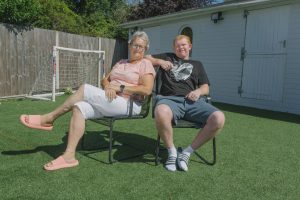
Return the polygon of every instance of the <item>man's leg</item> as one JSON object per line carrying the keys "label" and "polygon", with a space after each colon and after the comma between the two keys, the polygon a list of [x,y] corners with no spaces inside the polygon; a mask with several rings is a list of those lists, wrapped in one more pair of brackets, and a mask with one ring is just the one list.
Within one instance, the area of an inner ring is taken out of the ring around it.
{"label": "man's leg", "polygon": [[183,150],[182,154],[180,155],[181,159],[180,160],[179,165],[182,170],[187,171],[188,169],[187,165],[190,156],[193,151],[199,148],[212,138],[216,136],[216,135],[223,127],[225,122],[225,118],[224,114],[220,111],[215,111],[209,116],[205,126],[200,130],[190,146]]}
{"label": "man's leg", "polygon": [[205,126],[202,128],[194,139],[191,145],[191,147],[195,150],[199,148],[208,141],[214,137],[215,137],[218,132],[223,128],[225,121],[225,117],[222,111],[216,111],[210,115]]}
{"label": "man's leg", "polygon": [[166,169],[170,171],[176,171],[176,165],[177,151],[174,145],[173,140],[173,131],[172,124],[173,114],[169,106],[168,106],[164,104],[159,104],[155,109],[155,118],[156,126],[158,133],[165,144],[168,150],[168,159],[165,165]]}

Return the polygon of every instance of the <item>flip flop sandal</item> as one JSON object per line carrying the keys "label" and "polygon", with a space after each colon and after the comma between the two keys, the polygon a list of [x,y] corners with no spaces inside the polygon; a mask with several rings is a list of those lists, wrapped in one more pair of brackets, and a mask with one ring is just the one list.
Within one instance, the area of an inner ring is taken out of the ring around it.
{"label": "flip flop sandal", "polygon": [[50,131],[53,129],[53,125],[52,124],[42,125],[41,122],[41,115],[21,115],[20,118],[21,123],[27,127],[34,129],[36,129]]}
{"label": "flip flop sandal", "polygon": [[44,169],[48,171],[58,170],[58,169],[74,167],[78,165],[79,163],[79,161],[74,159],[75,160],[70,161],[66,161],[62,156],[59,156],[59,157],[52,161],[44,165]]}

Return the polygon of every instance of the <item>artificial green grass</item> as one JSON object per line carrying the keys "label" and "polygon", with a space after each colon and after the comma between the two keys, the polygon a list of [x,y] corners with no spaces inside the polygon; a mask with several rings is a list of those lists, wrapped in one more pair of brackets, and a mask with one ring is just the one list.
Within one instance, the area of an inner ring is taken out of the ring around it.
{"label": "artificial green grass", "polygon": [[[144,155],[133,159],[122,161],[112,164],[107,164],[107,150],[97,151],[78,149],[77,158],[81,163],[78,167],[50,172],[42,170],[42,165],[58,156],[64,151],[70,114],[66,114],[56,121],[54,130],[50,132],[29,129],[24,127],[19,121],[19,116],[24,113],[33,114],[38,114],[47,112],[59,105],[66,97],[59,97],[56,103],[51,102],[24,100],[18,100],[0,101],[0,199],[7,199],[168,199],[256,199],[279,199],[299,199],[300,193],[300,125],[300,116],[222,104],[215,104],[225,112],[226,120],[225,127],[217,137],[217,162],[213,167],[198,162],[194,155],[187,173],[178,171],[174,173],[169,172],[164,169],[162,164],[155,166],[154,161],[154,154],[156,135],[155,125],[151,117],[140,120],[126,120],[116,122],[115,129],[117,135],[116,142],[129,144],[145,151]],[[107,145],[107,128],[89,121],[86,128],[85,142],[84,146],[94,148],[100,146]],[[175,129],[175,145],[184,147],[188,145],[196,133],[196,129]],[[126,146],[120,146],[114,150],[113,158],[118,159],[140,152]],[[200,154],[211,158],[211,141],[200,149]],[[166,152],[162,151],[162,157],[166,157]]]}

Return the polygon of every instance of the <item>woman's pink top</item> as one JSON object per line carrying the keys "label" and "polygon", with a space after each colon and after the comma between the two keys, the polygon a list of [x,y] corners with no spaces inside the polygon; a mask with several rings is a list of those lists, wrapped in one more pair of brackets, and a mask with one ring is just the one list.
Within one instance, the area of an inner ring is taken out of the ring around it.
{"label": "woman's pink top", "polygon": [[[122,60],[115,64],[115,65],[112,69],[110,76],[110,83],[114,85],[119,85],[132,86],[136,86],[141,84],[141,79],[143,75],[148,74],[152,74],[154,78],[155,76],[155,71],[152,64],[149,60],[145,59],[140,60],[142,61],[133,64],[128,62],[128,60]],[[127,96],[128,95],[120,95],[126,98]]]}

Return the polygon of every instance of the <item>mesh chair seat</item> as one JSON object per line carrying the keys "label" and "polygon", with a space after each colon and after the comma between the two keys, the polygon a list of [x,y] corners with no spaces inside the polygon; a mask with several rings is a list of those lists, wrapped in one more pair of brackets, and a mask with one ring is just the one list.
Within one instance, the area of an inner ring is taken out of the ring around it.
{"label": "mesh chair seat", "polygon": [[[125,120],[138,119],[142,119],[147,117],[149,113],[151,102],[151,95],[147,96],[144,96],[144,98],[142,102],[142,106],[140,114],[136,115],[134,115],[132,114],[133,108],[133,101],[131,97],[130,100],[130,104],[129,111],[129,115],[124,116],[124,115],[119,116],[105,117],[90,120],[92,121],[99,124],[109,127],[109,146],[107,147],[108,151],[108,159],[109,163],[112,163],[116,160],[113,160],[112,155],[112,151],[114,146],[113,141],[114,143],[114,136],[113,132],[114,122],[118,120]],[[142,155],[140,154],[138,155],[132,156],[122,159],[123,160],[135,157]],[[82,146],[84,146],[84,140],[82,140]]]}

